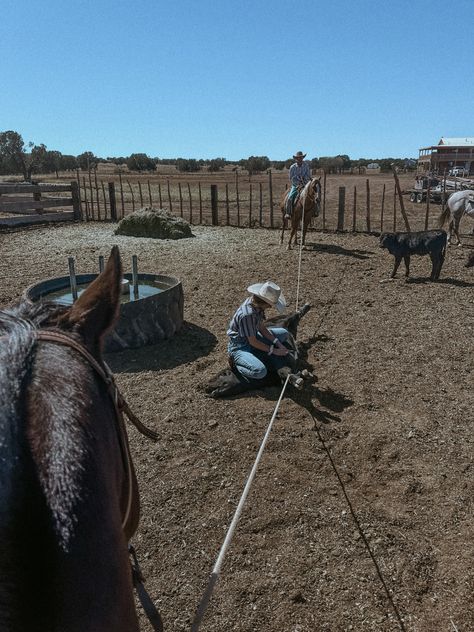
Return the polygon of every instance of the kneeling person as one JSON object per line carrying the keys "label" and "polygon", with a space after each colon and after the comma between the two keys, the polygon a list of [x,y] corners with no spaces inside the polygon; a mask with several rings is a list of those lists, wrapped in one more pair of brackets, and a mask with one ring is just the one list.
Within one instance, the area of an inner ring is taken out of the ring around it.
{"label": "kneeling person", "polygon": [[237,310],[231,320],[227,334],[229,338],[228,350],[231,363],[243,378],[249,380],[260,380],[266,376],[269,363],[276,371],[286,365],[288,350],[283,344],[288,336],[288,331],[283,328],[266,328],[264,324],[265,318],[265,309],[275,307],[279,312],[283,312],[286,306],[286,302],[279,286],[271,281],[251,285],[246,290],[252,295],[244,301]]}

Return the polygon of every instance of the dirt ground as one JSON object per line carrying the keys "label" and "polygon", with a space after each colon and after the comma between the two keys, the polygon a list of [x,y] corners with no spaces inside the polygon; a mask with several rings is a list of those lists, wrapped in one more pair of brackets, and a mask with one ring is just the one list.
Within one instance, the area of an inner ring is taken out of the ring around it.
{"label": "dirt ground", "polygon": [[[373,236],[311,232],[301,260],[300,304],[310,302],[313,307],[300,324],[299,340],[318,380],[303,393],[286,393],[201,629],[205,632],[419,631],[432,632],[474,630],[472,412],[474,408],[473,373],[473,270],[463,268],[469,248],[449,250],[439,283],[425,282],[430,268],[427,258],[412,260],[412,282],[381,283],[391,270],[392,259]],[[118,243],[128,272],[132,254],[138,254],[140,271],[179,276],[184,286],[186,324],[177,336],[158,345],[107,357],[124,395],[142,420],[161,434],[155,445],[131,429],[129,433],[141,491],[142,519],[135,542],[149,591],[162,613],[166,632],[188,630],[281,390],[276,387],[218,401],[206,398],[201,386],[226,364],[226,327],[234,310],[246,296],[247,285],[270,278],[281,284],[291,308],[295,305],[299,252],[280,248],[277,231],[228,228],[193,227],[195,238],[172,242],[114,236],[111,224],[90,224],[45,228],[0,235],[0,305],[18,299],[25,286],[44,278],[66,274],[68,256],[75,255],[77,272],[96,271],[99,257]],[[142,617],[142,630],[151,629]]]}

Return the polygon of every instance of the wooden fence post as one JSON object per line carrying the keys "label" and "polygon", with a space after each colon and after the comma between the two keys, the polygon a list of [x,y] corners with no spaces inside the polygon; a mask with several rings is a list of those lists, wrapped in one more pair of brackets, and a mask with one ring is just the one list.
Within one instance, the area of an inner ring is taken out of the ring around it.
{"label": "wooden fence post", "polygon": [[71,181],[71,191],[73,207],[73,214],[74,220],[78,221],[82,221],[82,216],[81,203],[78,183],[75,181]]}
{"label": "wooden fence post", "polygon": [[382,234],[383,230],[384,212],[385,194],[386,190],[386,186],[385,182],[383,186],[382,201],[381,205],[380,224],[380,231]]}
{"label": "wooden fence post", "polygon": [[202,213],[202,198],[201,183],[199,182],[198,181],[199,200],[199,222],[201,226],[203,222]]}
{"label": "wooden fence post", "polygon": [[117,208],[116,204],[115,183],[112,181],[108,183],[109,196],[110,208],[111,220],[113,221],[117,221]]}
{"label": "wooden fence post", "polygon": [[192,224],[193,222],[193,214],[192,199],[191,190],[189,182],[187,184],[189,199],[190,210],[189,213],[189,223]]}
{"label": "wooden fence post", "polygon": [[163,207],[162,194],[161,186],[161,183],[158,183],[159,201],[160,205],[160,209],[164,208]]}
{"label": "wooden fence post", "polygon": [[101,219],[101,215],[100,202],[99,191],[97,175],[97,168],[95,168],[94,171],[94,179],[96,191],[97,214],[99,222]]}
{"label": "wooden fence post", "polygon": [[252,185],[250,182],[249,189],[249,227],[252,227]]}
{"label": "wooden fence post", "polygon": [[86,221],[89,221],[90,217],[89,210],[89,206],[87,196],[87,190],[85,177],[83,177],[83,183],[84,199],[86,210]]}
{"label": "wooden fence post", "polygon": [[366,181],[366,194],[367,198],[366,205],[366,218],[367,232],[370,233],[371,231],[371,218],[370,197],[370,183],[368,178]]}
{"label": "wooden fence post", "polygon": [[357,204],[357,188],[358,187],[354,186],[353,208],[353,217],[352,228],[352,232],[356,232],[356,224]]}
{"label": "wooden fence post", "polygon": [[261,228],[263,225],[263,186],[261,182],[259,184],[259,222]]}
{"label": "wooden fence post", "polygon": [[179,194],[180,212],[180,216],[183,217],[183,201],[181,184],[179,181],[178,186]]}
{"label": "wooden fence post", "polygon": [[426,204],[425,221],[425,225],[424,230],[427,231],[428,229],[429,220],[430,206],[430,184],[428,184],[428,186],[426,196]]}
{"label": "wooden fence post", "polygon": [[270,208],[270,227],[273,228],[274,226],[273,205],[273,195],[272,176],[272,172],[270,168],[267,173],[268,173],[269,179],[269,186]]}
{"label": "wooden fence post", "polygon": [[149,202],[151,209],[153,206],[153,204],[152,195],[150,181],[148,180],[147,179],[147,183],[149,195]]}
{"label": "wooden fence post", "polygon": [[132,211],[134,214],[135,210],[135,200],[133,190],[131,185],[129,181],[127,179],[127,183],[129,187],[132,199]]}
{"label": "wooden fence post", "polygon": [[142,209],[143,205],[143,197],[141,183],[139,179],[138,182],[139,191],[140,201],[140,206]]}
{"label": "wooden fence post", "polygon": [[399,200],[400,205],[400,209],[404,220],[407,232],[411,232],[411,231],[407,215],[405,209],[402,194],[398,177],[394,164],[392,164],[392,171],[394,176],[396,188]]}
{"label": "wooden fence post", "polygon": [[396,215],[397,207],[396,209],[397,203],[396,205],[397,199],[397,194],[395,186],[394,188],[393,208],[393,232],[396,232]]}
{"label": "wooden fence post", "polygon": [[218,223],[218,198],[217,185],[213,184],[211,187],[211,205],[212,225],[217,227]]}
{"label": "wooden fence post", "polygon": [[228,183],[225,184],[226,205],[226,225],[228,226],[230,223],[230,213],[229,198],[229,194]]}
{"label": "wooden fence post", "polygon": [[104,205],[104,218],[106,221],[107,217],[107,212],[108,208],[107,205],[107,201],[104,183],[102,179],[101,181],[101,185],[103,197]]}
{"label": "wooden fence post", "polygon": [[323,231],[325,230],[326,226],[326,179],[327,175],[325,170],[324,172],[323,183],[323,194],[322,215],[322,227]]}
{"label": "wooden fence post", "polygon": [[90,201],[91,215],[94,220],[94,201],[93,190],[91,172],[90,168],[89,166],[88,172],[88,176],[90,191]]}
{"label": "wooden fence post", "polygon": [[123,188],[123,186],[121,174],[119,171],[120,195],[121,193],[121,214],[123,219],[125,215],[124,197]]}
{"label": "wooden fence post", "polygon": [[337,231],[344,231],[344,224],[345,202],[345,187],[339,187],[338,211]]}
{"label": "wooden fence post", "polygon": [[240,205],[239,188],[238,184],[237,171],[236,172],[236,195],[237,215],[237,226],[240,227]]}
{"label": "wooden fence post", "polygon": [[170,188],[170,182],[168,178],[167,183],[167,188],[169,204],[169,209],[171,213],[172,211],[172,202]]}

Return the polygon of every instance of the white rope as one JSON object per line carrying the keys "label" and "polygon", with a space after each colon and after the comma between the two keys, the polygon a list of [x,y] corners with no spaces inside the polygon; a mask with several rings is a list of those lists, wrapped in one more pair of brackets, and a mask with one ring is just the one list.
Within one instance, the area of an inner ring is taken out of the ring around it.
{"label": "white rope", "polygon": [[289,379],[289,374],[284,383],[272,416],[262,441],[254,463],[249,475],[237,507],[229,527],[225,538],[214,566],[205,591],[199,605],[191,628],[191,632],[197,632],[212,594],[213,589],[217,581],[224,558],[231,541],[253,481],[261,458],[275,419]]}
{"label": "white rope", "polygon": [[305,208],[304,210],[305,202],[305,197],[302,204],[302,211],[300,241],[299,257],[298,266],[297,283],[296,294],[296,298],[295,311],[298,311],[299,295],[300,282],[301,272],[302,252],[303,240],[304,218]]}

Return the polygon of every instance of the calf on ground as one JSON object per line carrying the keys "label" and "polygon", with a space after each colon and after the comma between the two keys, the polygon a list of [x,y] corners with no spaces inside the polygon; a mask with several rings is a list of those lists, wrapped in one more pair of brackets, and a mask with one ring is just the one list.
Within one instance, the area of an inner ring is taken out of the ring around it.
{"label": "calf on ground", "polygon": [[404,233],[382,233],[380,237],[380,247],[385,248],[393,255],[395,259],[393,272],[389,278],[394,278],[402,259],[404,260],[406,271],[406,279],[409,275],[410,255],[429,255],[432,263],[431,280],[438,280],[445,257],[447,241],[447,233],[443,230],[432,230]]}

